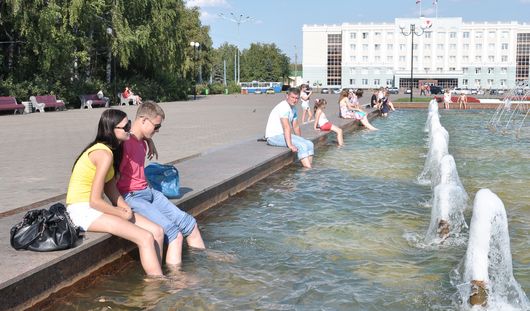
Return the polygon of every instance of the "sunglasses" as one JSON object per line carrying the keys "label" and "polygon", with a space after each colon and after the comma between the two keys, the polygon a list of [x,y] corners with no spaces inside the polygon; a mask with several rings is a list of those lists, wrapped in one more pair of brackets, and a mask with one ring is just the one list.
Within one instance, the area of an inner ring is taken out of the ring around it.
{"label": "sunglasses", "polygon": [[131,120],[128,120],[128,121],[125,126],[121,127],[116,126],[115,129],[121,129],[125,131],[126,132],[130,132],[131,128]]}
{"label": "sunglasses", "polygon": [[154,130],[157,131],[161,128],[162,125],[160,124],[156,124],[152,122],[149,118],[144,118],[147,120],[154,126]]}

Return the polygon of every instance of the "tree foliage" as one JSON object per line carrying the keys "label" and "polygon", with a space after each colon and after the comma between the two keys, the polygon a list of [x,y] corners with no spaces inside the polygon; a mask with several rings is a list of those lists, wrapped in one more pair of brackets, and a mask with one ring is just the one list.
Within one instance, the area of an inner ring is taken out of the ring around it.
{"label": "tree foliage", "polygon": [[252,43],[249,49],[243,50],[241,57],[241,81],[251,81],[255,80],[260,81],[284,81],[288,78],[289,72],[289,59],[274,43],[270,44]]}
{"label": "tree foliage", "polygon": [[[129,84],[145,98],[160,100],[176,99],[184,97],[190,88],[190,82],[197,66],[201,66],[201,72],[207,77],[210,73],[212,43],[208,27],[201,25],[198,8],[186,8],[182,0],[37,0],[30,1],[15,0],[0,0],[0,95],[13,95],[25,100],[31,95],[53,93],[70,102],[77,103],[79,94],[94,93],[101,87],[109,94]],[[191,41],[201,42],[201,52],[194,60],[194,49],[189,45]],[[111,83],[106,80],[110,73]]]}

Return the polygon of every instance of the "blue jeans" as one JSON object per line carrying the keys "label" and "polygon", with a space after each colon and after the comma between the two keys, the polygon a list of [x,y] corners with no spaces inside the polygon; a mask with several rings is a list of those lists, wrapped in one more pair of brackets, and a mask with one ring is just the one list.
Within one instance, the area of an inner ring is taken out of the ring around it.
{"label": "blue jeans", "polygon": [[168,243],[172,242],[177,236],[179,232],[185,237],[189,236],[192,232],[196,224],[195,218],[187,213],[181,210],[170,201],[160,192],[151,188],[145,188],[147,189],[127,193],[124,195],[124,199],[134,212],[140,214],[163,228],[165,237],[165,242]]}
{"label": "blue jeans", "polygon": [[[294,146],[298,149],[298,159],[301,160],[307,157],[314,155],[314,146],[312,142],[299,136],[295,135],[291,135],[291,141]],[[284,135],[282,134],[267,138],[267,142],[269,145],[283,147],[287,147]]]}

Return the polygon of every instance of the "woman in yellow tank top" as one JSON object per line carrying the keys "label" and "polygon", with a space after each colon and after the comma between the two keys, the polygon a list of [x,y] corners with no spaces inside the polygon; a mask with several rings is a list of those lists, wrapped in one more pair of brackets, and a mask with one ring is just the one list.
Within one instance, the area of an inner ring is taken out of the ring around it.
{"label": "woman in yellow tank top", "polygon": [[[86,231],[105,232],[121,237],[137,244],[140,254],[141,263],[146,273],[151,276],[158,276],[162,275],[160,260],[162,256],[162,250],[164,235],[161,227],[138,214],[133,213],[117,189],[116,184],[115,173],[118,169],[122,157],[121,142],[129,139],[130,123],[125,112],[115,109],[108,109],[102,113],[98,126],[97,137],[80,154],[74,165],[68,188],[66,201],[68,211],[74,223]],[[107,196],[111,204],[104,200],[103,193]]]}

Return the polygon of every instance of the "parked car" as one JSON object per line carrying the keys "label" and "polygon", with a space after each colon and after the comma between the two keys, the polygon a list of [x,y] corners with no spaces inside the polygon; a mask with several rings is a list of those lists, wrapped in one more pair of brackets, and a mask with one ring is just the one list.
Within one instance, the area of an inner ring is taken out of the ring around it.
{"label": "parked car", "polygon": [[322,88],[321,91],[322,94],[329,94],[330,92],[331,91],[327,88]]}
{"label": "parked car", "polygon": [[262,94],[262,90],[261,89],[257,89],[253,92],[256,94]]}
{"label": "parked car", "polygon": [[471,89],[470,91],[471,95],[477,95],[478,91],[477,89]]}
{"label": "parked car", "polygon": [[275,94],[275,92],[273,88],[268,88],[265,93],[268,94]]}
{"label": "parked car", "polygon": [[412,92],[410,88],[408,88],[405,90],[405,94],[411,94],[411,92]]}
{"label": "parked car", "polygon": [[440,86],[436,86],[432,85],[434,86],[430,86],[430,93],[436,95],[445,93],[444,92],[444,91]]}
{"label": "parked car", "polygon": [[399,94],[399,88],[395,87],[389,87],[388,90],[389,94]]}
{"label": "parked car", "polygon": [[341,90],[340,88],[332,88],[332,93],[335,94],[340,94]]}

